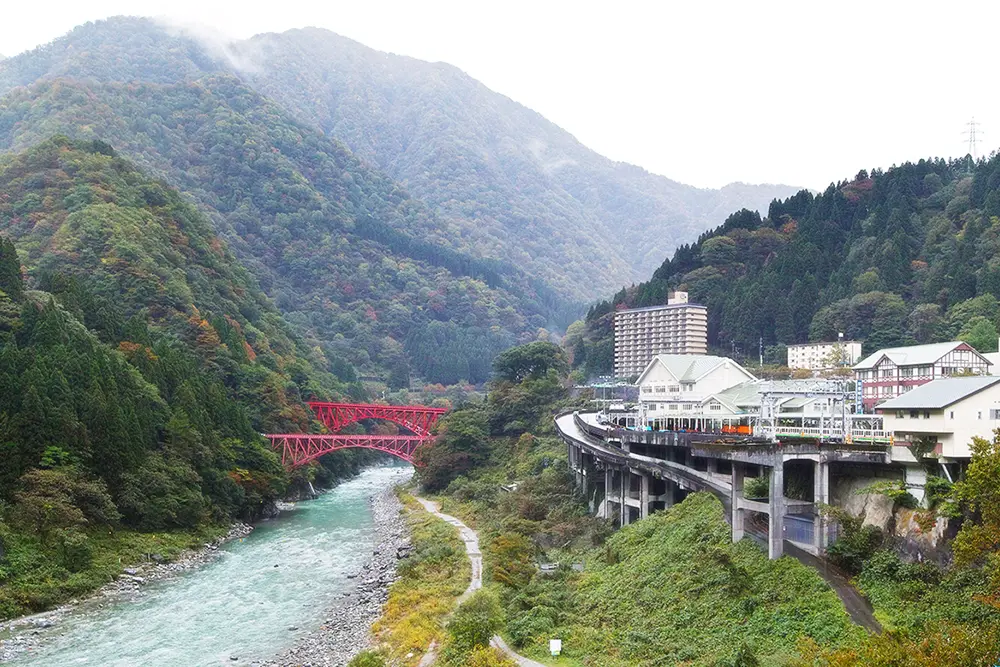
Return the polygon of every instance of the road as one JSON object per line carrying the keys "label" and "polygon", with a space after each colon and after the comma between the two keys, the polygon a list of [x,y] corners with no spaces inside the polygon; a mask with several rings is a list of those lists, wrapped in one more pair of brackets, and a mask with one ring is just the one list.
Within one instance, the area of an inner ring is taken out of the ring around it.
{"label": "road", "polygon": [[[440,512],[437,503],[423,498],[417,497],[418,502],[430,513],[454,526],[458,529],[461,538],[465,544],[467,555],[472,566],[472,572],[469,585],[465,592],[458,598],[458,605],[470,597],[474,592],[482,587],[482,557],[477,533],[455,517]],[[510,648],[498,634],[491,639],[491,645],[503,651],[507,656],[521,667],[547,667],[542,664],[519,655]],[[432,646],[421,661],[420,666],[432,665],[436,654],[436,647]]]}

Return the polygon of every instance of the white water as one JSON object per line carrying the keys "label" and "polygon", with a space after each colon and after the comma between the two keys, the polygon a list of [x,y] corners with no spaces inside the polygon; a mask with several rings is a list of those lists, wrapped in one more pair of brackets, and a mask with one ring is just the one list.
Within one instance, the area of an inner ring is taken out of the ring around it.
{"label": "white water", "polygon": [[346,575],[357,572],[373,551],[374,535],[368,496],[402,481],[411,473],[410,467],[389,466],[373,468],[315,500],[299,503],[295,509],[274,520],[261,523],[247,538],[223,546],[220,556],[208,565],[167,580],[146,585],[138,599],[113,603],[102,607],[95,601],[86,603],[66,616],[52,632],[56,633],[31,653],[20,656],[13,664],[45,666],[82,665],[106,667],[244,665],[280,652],[301,635],[321,624],[334,600],[352,586]]}

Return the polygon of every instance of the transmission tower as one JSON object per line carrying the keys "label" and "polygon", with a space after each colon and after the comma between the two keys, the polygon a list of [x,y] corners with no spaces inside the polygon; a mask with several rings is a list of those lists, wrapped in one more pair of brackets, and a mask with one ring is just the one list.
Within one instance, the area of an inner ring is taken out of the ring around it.
{"label": "transmission tower", "polygon": [[[969,129],[962,133],[968,135],[968,150],[974,162],[977,160],[977,146],[978,142],[977,135],[977,129],[980,125],[973,116],[971,121],[966,124]],[[978,134],[982,134],[982,130],[978,130]]]}

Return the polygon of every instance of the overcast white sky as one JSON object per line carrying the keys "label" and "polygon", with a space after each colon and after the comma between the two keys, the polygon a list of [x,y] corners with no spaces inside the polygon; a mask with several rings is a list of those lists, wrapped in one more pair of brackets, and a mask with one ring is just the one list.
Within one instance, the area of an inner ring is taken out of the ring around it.
{"label": "overcast white sky", "polygon": [[456,65],[486,85],[540,112],[598,152],[695,186],[716,187],[732,181],[784,183],[819,188],[864,169],[928,157],[965,155],[965,124],[974,116],[981,124],[981,154],[1000,147],[1000,88],[997,84],[996,34],[1000,2],[885,2],[611,2],[387,0],[282,0],[278,2],[190,0],[0,0],[0,54],[10,56],[52,40],[81,23],[119,14],[162,16],[209,25],[235,37],[305,26],[324,27],[378,49]]}

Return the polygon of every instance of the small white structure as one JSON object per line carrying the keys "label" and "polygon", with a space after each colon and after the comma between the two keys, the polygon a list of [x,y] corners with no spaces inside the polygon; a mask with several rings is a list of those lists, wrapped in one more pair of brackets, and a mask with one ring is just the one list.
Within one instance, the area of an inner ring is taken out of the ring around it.
{"label": "small white structure", "polygon": [[804,369],[817,371],[833,369],[839,367],[850,367],[857,363],[862,353],[862,343],[857,341],[839,341],[789,345],[787,349],[787,366],[792,369]]}
{"label": "small white structure", "polygon": [[1000,376],[986,375],[940,379],[924,384],[878,406],[884,420],[885,429],[894,432],[893,460],[915,459],[912,454],[915,445],[924,443],[931,449],[926,453],[936,455],[945,463],[953,461],[967,461],[971,456],[969,445],[974,436],[992,440],[994,429],[1000,427]]}

